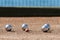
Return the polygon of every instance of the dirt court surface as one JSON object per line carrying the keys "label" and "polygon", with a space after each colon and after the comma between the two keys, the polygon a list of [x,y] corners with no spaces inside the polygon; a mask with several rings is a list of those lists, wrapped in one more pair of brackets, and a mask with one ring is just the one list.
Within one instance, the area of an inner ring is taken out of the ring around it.
{"label": "dirt court surface", "polygon": [[[0,17],[0,40],[60,40],[60,17]],[[46,23],[49,23],[51,27],[51,30],[47,33],[42,32],[41,30],[41,26]],[[22,31],[21,26],[24,22],[25,23],[29,25],[30,32],[26,32]],[[4,27],[6,24],[11,24],[13,27],[12,32],[7,32]]]}

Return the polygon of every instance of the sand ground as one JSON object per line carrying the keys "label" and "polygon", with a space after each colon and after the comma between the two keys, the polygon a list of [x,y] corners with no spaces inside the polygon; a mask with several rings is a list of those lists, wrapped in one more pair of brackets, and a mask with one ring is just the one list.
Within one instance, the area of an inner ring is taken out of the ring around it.
{"label": "sand ground", "polygon": [[[0,40],[60,40],[60,17],[0,17]],[[42,32],[41,30],[41,26],[46,23],[49,23],[51,27],[51,30],[47,33]],[[22,31],[21,26],[24,22],[25,23],[29,25],[30,32],[26,32]],[[7,32],[4,27],[6,24],[11,24],[13,27],[12,32]]]}

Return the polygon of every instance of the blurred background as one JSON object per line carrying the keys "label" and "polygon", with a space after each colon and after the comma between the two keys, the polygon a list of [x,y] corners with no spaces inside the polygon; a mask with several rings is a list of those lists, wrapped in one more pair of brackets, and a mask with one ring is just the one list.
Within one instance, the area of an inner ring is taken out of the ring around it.
{"label": "blurred background", "polygon": [[0,0],[0,7],[60,7],[60,0]]}
{"label": "blurred background", "polygon": [[40,17],[41,16],[45,17],[48,16],[46,17],[51,16],[49,17],[54,16],[60,16],[60,0],[0,0],[0,17],[33,17],[31,16],[36,17],[34,16]]}

